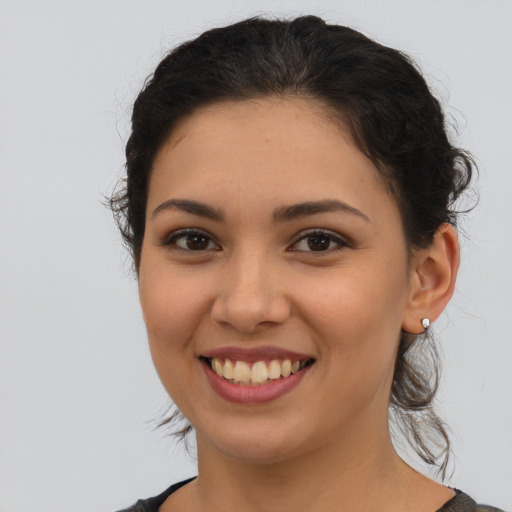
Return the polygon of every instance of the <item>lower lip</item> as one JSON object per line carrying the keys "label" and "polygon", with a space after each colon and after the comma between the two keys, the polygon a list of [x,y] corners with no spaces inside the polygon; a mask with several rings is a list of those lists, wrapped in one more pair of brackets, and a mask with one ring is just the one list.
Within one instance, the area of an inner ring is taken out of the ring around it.
{"label": "lower lip", "polygon": [[242,404],[254,404],[270,402],[275,400],[288,393],[296,387],[311,367],[313,365],[308,365],[296,373],[285,378],[278,379],[267,384],[256,386],[247,386],[234,384],[216,374],[205,361],[201,361],[204,370],[207,378],[211,386],[216,393],[223,398],[229,401]]}

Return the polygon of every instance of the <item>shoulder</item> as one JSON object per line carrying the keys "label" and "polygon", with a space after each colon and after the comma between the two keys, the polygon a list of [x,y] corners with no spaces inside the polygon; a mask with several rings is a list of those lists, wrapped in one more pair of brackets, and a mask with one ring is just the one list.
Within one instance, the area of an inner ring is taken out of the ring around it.
{"label": "shoulder", "polygon": [[138,500],[137,503],[128,508],[123,509],[116,512],[150,512],[148,511],[152,509],[148,509],[144,504],[143,501],[146,501],[144,500]]}
{"label": "shoulder", "polygon": [[135,504],[130,507],[117,511],[120,512],[158,512],[159,508],[170,495],[186,484],[192,481],[195,477],[182,481],[172,485],[162,493],[157,496],[151,498],[138,500]]}
{"label": "shoulder", "polygon": [[503,510],[489,505],[477,504],[470,496],[459,490],[455,489],[456,495],[450,500],[440,509],[436,512],[504,512]]}

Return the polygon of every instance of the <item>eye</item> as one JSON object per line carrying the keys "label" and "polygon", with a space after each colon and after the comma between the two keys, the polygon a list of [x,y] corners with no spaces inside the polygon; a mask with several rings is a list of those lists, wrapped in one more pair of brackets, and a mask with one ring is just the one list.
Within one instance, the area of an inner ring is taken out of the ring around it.
{"label": "eye", "polygon": [[338,235],[334,233],[323,230],[315,230],[302,236],[295,242],[290,250],[294,251],[309,252],[332,252],[348,246],[349,244]]}
{"label": "eye", "polygon": [[179,249],[185,251],[192,251],[197,252],[211,250],[219,250],[219,247],[207,233],[197,230],[190,229],[186,230],[182,230],[172,233],[164,240],[163,245],[168,246],[174,246]]}

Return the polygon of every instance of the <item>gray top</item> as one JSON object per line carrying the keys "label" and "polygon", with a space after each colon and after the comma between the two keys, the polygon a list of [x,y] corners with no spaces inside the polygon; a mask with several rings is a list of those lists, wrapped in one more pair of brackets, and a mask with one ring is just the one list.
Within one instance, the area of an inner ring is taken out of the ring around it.
{"label": "gray top", "polygon": [[[456,495],[441,507],[437,512],[504,512],[503,510],[493,507],[485,505],[478,505],[471,497],[459,490],[455,489]],[[170,495],[181,487],[193,480],[196,477],[174,484],[161,494],[155,497],[138,501],[130,507],[117,512],[158,512],[159,508]]]}

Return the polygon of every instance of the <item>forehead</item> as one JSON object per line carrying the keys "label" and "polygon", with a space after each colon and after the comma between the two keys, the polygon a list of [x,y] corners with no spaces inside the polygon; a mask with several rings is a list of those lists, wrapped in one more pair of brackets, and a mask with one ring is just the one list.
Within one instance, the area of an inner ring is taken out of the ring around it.
{"label": "forehead", "polygon": [[333,193],[343,195],[342,200],[367,204],[383,195],[391,199],[378,171],[369,159],[354,144],[348,132],[342,125],[331,120],[321,104],[312,100],[299,98],[267,98],[221,103],[200,109],[180,122],[158,152],[153,166],[148,203],[154,204],[174,196],[190,196],[208,202],[212,197],[229,206],[234,193],[246,200],[259,195],[267,201],[273,200],[285,203],[329,198]]}

